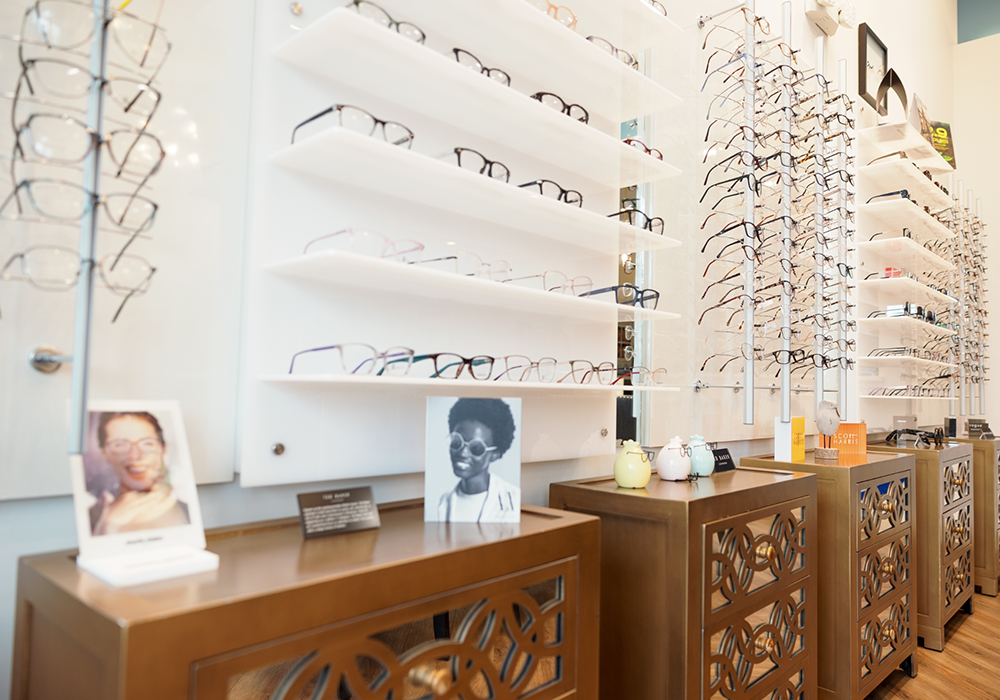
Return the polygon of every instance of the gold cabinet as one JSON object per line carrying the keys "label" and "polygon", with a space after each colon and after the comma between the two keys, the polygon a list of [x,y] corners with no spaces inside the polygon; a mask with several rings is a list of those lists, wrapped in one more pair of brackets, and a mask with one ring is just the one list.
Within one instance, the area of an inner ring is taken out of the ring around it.
{"label": "gold cabinet", "polygon": [[816,646],[816,481],[813,475],[742,468],[689,482],[662,482],[655,474],[645,489],[621,489],[611,477],[551,484],[550,507],[601,516],[601,698],[639,700],[671,698],[745,700],[813,700],[816,696],[815,650]]}
{"label": "gold cabinet", "polygon": [[1000,524],[1000,439],[982,440],[955,439],[960,443],[967,443],[973,446],[974,518],[974,583],[983,595],[997,596],[1000,591]]}
{"label": "gold cabinet", "polygon": [[520,524],[424,524],[422,501],[380,507],[381,529],[303,541],[297,518],[209,534],[209,548],[221,556],[218,572],[114,590],[77,568],[69,551],[26,557],[20,560],[12,699],[19,700],[57,698],[79,700],[264,700],[299,697],[308,688],[316,698],[366,700],[436,696],[489,697],[499,700],[569,698],[597,700],[599,524],[595,517],[524,506]]}
{"label": "gold cabinet", "polygon": [[[914,455],[916,462],[915,482],[916,490],[916,559],[918,566],[916,594],[917,606],[917,633],[927,648],[939,651],[944,648],[944,626],[959,609],[972,613],[974,586],[972,560],[976,533],[972,526],[975,510],[974,501],[973,449],[971,445],[949,442],[940,447],[920,448],[902,448],[871,442],[868,446],[870,458],[874,453]],[[881,436],[869,435],[870,442]]]}
{"label": "gold cabinet", "polygon": [[803,463],[776,462],[771,456],[743,458],[740,465],[762,468],[792,469],[815,474],[818,481],[817,536],[817,558],[814,574],[818,582],[818,637],[817,646],[818,690],[820,698],[857,699],[866,697],[892,671],[901,666],[912,675],[916,675],[916,612],[914,601],[917,574],[914,547],[914,457],[871,454],[866,458],[817,461],[809,450]]}

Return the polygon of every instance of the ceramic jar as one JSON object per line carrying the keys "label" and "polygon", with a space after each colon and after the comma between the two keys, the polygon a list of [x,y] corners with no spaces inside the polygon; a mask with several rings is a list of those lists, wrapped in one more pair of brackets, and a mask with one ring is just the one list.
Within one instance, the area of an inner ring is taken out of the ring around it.
{"label": "ceramic jar", "polygon": [[675,436],[660,452],[656,461],[657,472],[661,480],[679,481],[686,480],[691,470],[691,462],[679,436]]}
{"label": "ceramic jar", "polygon": [[650,480],[651,474],[651,466],[644,450],[634,440],[626,440],[614,463],[614,477],[619,487],[638,489],[644,488]]}
{"label": "ceramic jar", "polygon": [[701,436],[692,435],[689,442],[688,447],[690,455],[691,469],[692,476],[703,477],[710,476],[714,470],[714,455],[709,447]]}

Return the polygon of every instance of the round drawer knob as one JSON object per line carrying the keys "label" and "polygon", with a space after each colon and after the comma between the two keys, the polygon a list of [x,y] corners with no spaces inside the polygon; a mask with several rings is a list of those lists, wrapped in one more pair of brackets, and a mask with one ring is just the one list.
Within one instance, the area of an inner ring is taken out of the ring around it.
{"label": "round drawer knob", "polygon": [[410,669],[408,676],[408,680],[414,685],[421,689],[429,690],[436,695],[443,695],[449,691],[451,687],[451,674],[447,669],[436,668],[426,665],[420,665]]}
{"label": "round drawer knob", "polygon": [[880,509],[881,513],[886,514],[895,514],[895,504],[888,500],[883,500],[880,504]]}
{"label": "round drawer knob", "polygon": [[771,654],[774,650],[776,645],[774,639],[770,637],[758,637],[755,642],[755,646],[757,650]]}
{"label": "round drawer knob", "polygon": [[952,479],[952,484],[957,487],[961,487],[964,485],[964,481],[965,481],[963,477],[957,476]]}
{"label": "round drawer knob", "polygon": [[895,568],[893,562],[889,561],[885,561],[882,565],[881,569],[883,576],[888,577],[894,575]]}
{"label": "round drawer knob", "polygon": [[964,526],[960,525],[956,525],[953,529],[955,533],[955,534],[960,536],[964,534],[965,530]]}
{"label": "round drawer knob", "polygon": [[768,562],[774,562],[777,557],[777,552],[773,545],[767,544],[759,544],[755,551],[757,557]]}
{"label": "round drawer knob", "polygon": [[887,628],[883,630],[881,635],[883,642],[895,642],[896,638],[896,632],[894,628]]}

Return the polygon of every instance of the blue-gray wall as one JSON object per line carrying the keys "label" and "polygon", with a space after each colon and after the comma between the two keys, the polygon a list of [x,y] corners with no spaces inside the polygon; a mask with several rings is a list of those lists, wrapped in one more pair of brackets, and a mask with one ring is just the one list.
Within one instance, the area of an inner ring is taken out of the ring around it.
{"label": "blue-gray wall", "polygon": [[1000,0],[958,0],[958,42],[963,43],[1000,33]]}

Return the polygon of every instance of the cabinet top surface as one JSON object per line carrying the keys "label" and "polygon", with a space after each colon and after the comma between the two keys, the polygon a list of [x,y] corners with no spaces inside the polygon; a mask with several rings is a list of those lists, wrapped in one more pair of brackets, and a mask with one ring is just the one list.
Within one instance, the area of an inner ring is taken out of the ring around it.
{"label": "cabinet top surface", "polygon": [[939,447],[933,445],[925,448],[907,447],[899,447],[891,445],[869,443],[868,447],[869,451],[874,450],[884,453],[911,454],[918,457],[927,457],[932,454],[936,454],[942,461],[972,455],[972,447],[968,443],[948,442]]}
{"label": "cabinet top surface", "polygon": [[662,501],[683,502],[692,502],[709,499],[734,492],[748,491],[777,484],[790,482],[812,476],[802,473],[774,469],[768,470],[738,468],[732,471],[718,473],[692,481],[677,482],[661,480],[655,473],[645,488],[635,489],[618,487],[612,476],[552,484],[556,487],[577,488],[609,495],[618,498],[645,498]]}
{"label": "cabinet top surface", "polygon": [[972,444],[970,445],[986,448],[1000,449],[1000,438],[989,439],[971,438],[951,438],[952,442],[957,442],[963,444]]}
{"label": "cabinet top surface", "polygon": [[849,469],[869,465],[880,466],[886,463],[903,459],[903,455],[870,452],[863,456],[851,456],[843,455],[837,460],[828,460],[816,459],[814,450],[806,450],[804,462],[775,461],[773,454],[748,457],[741,460],[747,462],[752,466],[764,466],[763,463],[775,464],[775,468],[792,470],[799,468],[807,467],[811,472],[813,467],[833,469]]}
{"label": "cabinet top surface", "polygon": [[[189,611],[369,573],[395,565],[443,557],[478,548],[489,548],[557,530],[567,530],[597,519],[583,514],[523,506],[520,524],[423,523],[423,505],[421,501],[380,509],[381,528],[307,540],[303,540],[298,518],[224,529],[208,534],[208,549],[221,557],[218,571],[123,588],[115,589],[76,567],[73,550],[21,557],[20,566],[32,569],[62,590],[122,624]],[[498,552],[482,556],[503,556]]]}

